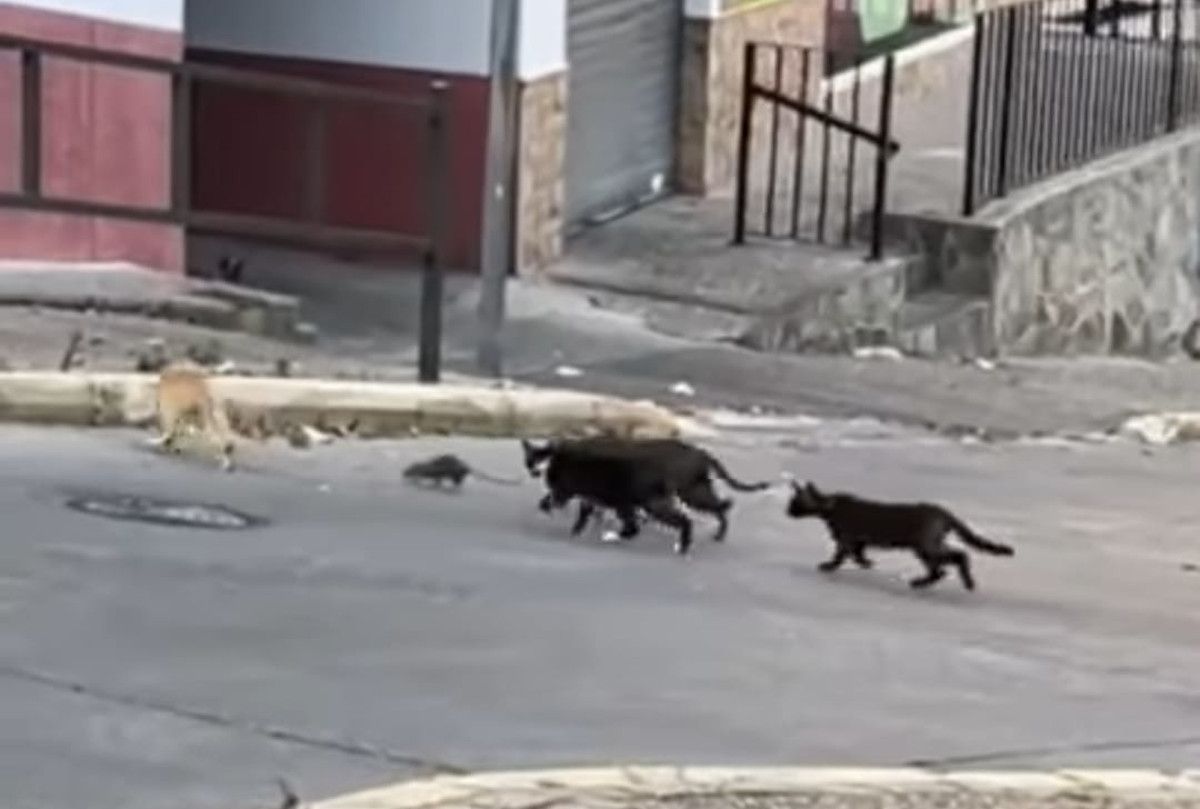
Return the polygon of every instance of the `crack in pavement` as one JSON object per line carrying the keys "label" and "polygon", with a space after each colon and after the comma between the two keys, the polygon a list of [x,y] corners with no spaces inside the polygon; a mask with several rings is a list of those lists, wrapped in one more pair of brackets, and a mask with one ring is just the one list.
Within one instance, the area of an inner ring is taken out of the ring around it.
{"label": "crack in pavement", "polygon": [[221,728],[239,731],[271,740],[353,756],[440,774],[457,775],[467,774],[468,770],[451,764],[400,753],[387,748],[354,740],[316,736],[282,727],[229,716],[218,712],[189,708],[90,686],[86,684],[0,662],[0,677],[37,685],[58,691],[80,695],[102,702],[157,713]]}
{"label": "crack in pavement", "polygon": [[999,762],[1015,759],[1038,759],[1056,755],[1068,755],[1074,753],[1120,752],[1200,746],[1200,735],[1174,738],[1149,740],[1114,740],[1075,744],[1004,750],[931,759],[916,759],[905,762],[905,766],[938,769],[936,768]]}

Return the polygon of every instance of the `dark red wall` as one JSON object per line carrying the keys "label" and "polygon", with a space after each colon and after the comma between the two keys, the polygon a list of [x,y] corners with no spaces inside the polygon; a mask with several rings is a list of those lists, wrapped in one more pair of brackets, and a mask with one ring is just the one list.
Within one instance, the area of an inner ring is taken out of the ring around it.
{"label": "dark red wall", "polygon": [[[305,202],[304,175],[307,106],[315,102],[205,82],[197,87],[194,136],[193,202],[203,210],[303,218]],[[325,153],[327,168],[324,197],[325,223],[381,229],[424,236],[429,232],[428,133],[424,111],[397,113],[361,103],[329,101]],[[189,60],[247,68],[414,96],[427,96],[431,80],[449,80],[451,191],[450,261],[453,267],[475,269],[479,266],[487,113],[487,79],[480,77],[439,75],[409,70],[189,49]]]}
{"label": "dark red wall", "polygon": [[[169,205],[170,93],[168,80],[154,75],[102,68],[58,60],[46,60],[43,76],[42,184],[47,195],[165,208]],[[146,224],[88,216],[71,216],[0,209],[0,257],[54,260],[126,260],[180,273],[183,268],[183,238],[181,229],[171,225]],[[86,46],[176,60],[182,52],[181,34],[0,3],[0,32],[40,40]],[[14,53],[0,51],[0,189],[17,190],[20,174],[20,103],[18,61]]]}

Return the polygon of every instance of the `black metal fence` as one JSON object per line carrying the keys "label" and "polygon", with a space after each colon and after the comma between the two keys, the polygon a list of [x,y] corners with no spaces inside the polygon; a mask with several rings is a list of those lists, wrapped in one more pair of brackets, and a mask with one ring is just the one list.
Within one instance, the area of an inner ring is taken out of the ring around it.
{"label": "black metal fence", "polygon": [[977,14],[970,102],[963,211],[968,216],[984,204],[1014,190],[1124,148],[1143,143],[1185,125],[1200,122],[1200,45],[1197,41],[1196,9],[1192,0],[1031,0]]}
{"label": "black metal fence", "polygon": [[[450,124],[448,114],[448,85],[434,81],[427,94],[401,95],[238,68],[173,61],[0,34],[0,55],[15,54],[18,121],[15,182],[6,187],[0,179],[0,207],[178,225],[193,233],[234,236],[298,246],[424,258],[419,369],[423,381],[436,381],[440,373],[441,272],[445,264],[450,206]],[[45,108],[47,70],[63,64],[158,77],[171,85],[169,185],[160,204],[88,198],[60,190],[44,176],[43,143],[53,138]],[[199,209],[193,196],[195,165],[193,108],[200,88],[217,85],[249,90],[307,102],[301,130],[303,158],[300,162],[301,212],[292,216]],[[340,103],[385,114],[409,116],[415,131],[422,133],[424,175],[413,180],[423,187],[428,211],[417,232],[400,232],[394,228],[349,226],[332,222],[325,209],[325,191],[333,177],[325,137],[333,105]]]}
{"label": "black metal fence", "polygon": [[825,51],[817,48],[777,44],[750,43],[746,46],[735,211],[734,244],[743,244],[752,236],[845,245],[866,241],[875,260],[882,255],[883,220],[886,208],[889,158],[900,148],[891,137],[894,61],[890,56],[865,66],[861,64],[837,79],[824,79]]}

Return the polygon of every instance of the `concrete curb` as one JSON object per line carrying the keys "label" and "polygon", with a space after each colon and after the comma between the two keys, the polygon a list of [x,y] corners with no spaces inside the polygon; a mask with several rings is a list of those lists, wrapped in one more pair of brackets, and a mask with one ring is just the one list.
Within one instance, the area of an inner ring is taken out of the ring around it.
{"label": "concrete curb", "polygon": [[1174,774],[1145,770],[1100,770],[936,772],[924,769],[636,767],[501,772],[462,776],[445,776],[342,796],[314,804],[312,809],[399,809],[557,806],[615,807],[644,805],[648,801],[677,801],[687,797],[719,797],[736,806],[736,799],[795,795],[798,805],[812,805],[811,797],[837,797],[839,806],[883,807],[893,799],[906,805],[923,805],[912,796],[927,797],[926,804],[967,809],[974,806],[1027,808],[1059,800],[1076,807],[1099,806],[1112,807],[1126,801],[1145,807],[1160,803],[1174,807],[1200,806],[1200,770]]}
{"label": "concrete curb", "polygon": [[[408,436],[417,433],[447,433],[495,437],[563,435],[602,432],[641,437],[681,436],[687,429],[685,420],[657,405],[592,394],[545,389],[506,390],[478,385],[352,382],[348,381],[215,376],[210,379],[214,396],[225,404],[235,427],[253,425],[269,434],[280,434],[287,425],[304,424],[328,431],[348,431],[362,437]],[[121,373],[12,372],[0,374],[0,421],[89,426],[143,426],[154,421],[157,375]]]}

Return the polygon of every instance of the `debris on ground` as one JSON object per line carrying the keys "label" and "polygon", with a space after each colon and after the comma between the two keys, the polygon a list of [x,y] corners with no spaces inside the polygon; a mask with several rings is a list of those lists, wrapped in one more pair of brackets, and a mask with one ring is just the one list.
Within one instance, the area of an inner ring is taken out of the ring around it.
{"label": "debris on ground", "polygon": [[672,393],[681,396],[690,397],[694,397],[696,394],[694,387],[685,381],[681,381],[674,384],[670,389]]}
{"label": "debris on ground", "polygon": [[862,360],[880,360],[899,361],[904,359],[903,353],[897,348],[890,346],[865,346],[854,349],[853,354],[854,358]]}
{"label": "debris on ground", "polygon": [[285,431],[285,436],[291,446],[298,449],[308,449],[314,446],[328,444],[334,441],[334,435],[322,431],[310,425],[290,425]]}
{"label": "debris on ground", "polygon": [[285,779],[280,778],[276,780],[282,794],[279,809],[296,809],[300,806],[301,800]]}
{"label": "debris on ground", "polygon": [[199,344],[194,343],[189,345],[186,351],[187,358],[204,367],[214,368],[222,364],[226,358],[221,343],[215,339],[211,339]]}
{"label": "debris on ground", "polygon": [[68,371],[77,364],[78,356],[78,351],[83,341],[84,336],[82,330],[76,329],[70,335],[67,346],[61,359],[59,365],[59,370],[63,372]]}
{"label": "debris on ground", "polygon": [[1200,440],[1200,413],[1160,413],[1137,416],[1127,419],[1122,425],[1119,432],[1126,437],[1134,438],[1152,446],[1160,446]]}
{"label": "debris on ground", "polygon": [[221,257],[218,262],[217,275],[220,279],[228,283],[241,285],[244,273],[244,260],[240,258],[226,255]]}
{"label": "debris on ground", "polygon": [[168,365],[169,361],[164,340],[159,338],[148,339],[142,349],[138,351],[135,366],[135,370],[140,373],[159,373]]}
{"label": "debris on ground", "polygon": [[583,376],[583,371],[580,369],[573,366],[565,365],[560,365],[555,370],[556,375],[563,378],[577,378]]}

